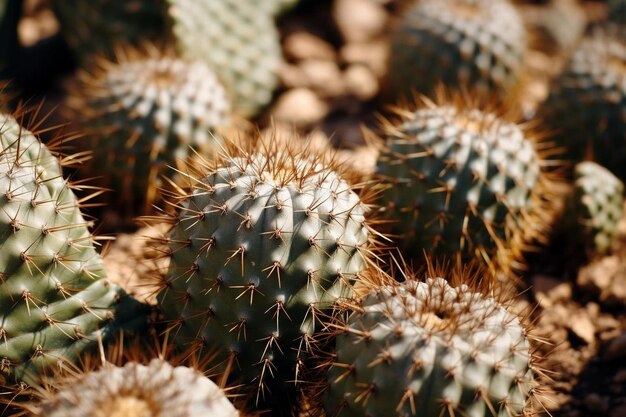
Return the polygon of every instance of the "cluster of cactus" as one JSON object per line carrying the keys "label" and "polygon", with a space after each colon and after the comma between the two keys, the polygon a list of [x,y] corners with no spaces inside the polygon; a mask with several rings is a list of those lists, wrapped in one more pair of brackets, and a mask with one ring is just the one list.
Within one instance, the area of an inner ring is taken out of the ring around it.
{"label": "cluster of cactus", "polygon": [[389,285],[368,295],[350,315],[346,323],[337,324],[336,353],[327,375],[329,388],[323,404],[328,416],[370,417],[399,416],[423,416],[427,417],[463,415],[470,417],[500,417],[518,415],[527,407],[527,401],[533,387],[533,359],[526,331],[517,316],[511,313],[492,295],[484,295],[471,285],[451,286],[446,279],[432,277],[422,282],[410,279],[400,284]]}
{"label": "cluster of cactus", "polygon": [[384,218],[391,221],[391,232],[399,236],[400,246],[411,257],[421,257],[423,252],[448,255],[461,254],[463,258],[475,256],[489,264],[510,265],[515,259],[519,260],[520,251],[540,232],[539,228],[546,222],[537,222],[537,216],[546,215],[546,208],[538,196],[545,192],[547,180],[542,172],[542,159],[534,144],[517,125],[498,118],[495,114],[457,105],[437,106],[428,102],[425,107],[412,112],[405,112],[401,124],[388,124],[386,142],[377,161],[377,174],[385,186],[380,199]]}
{"label": "cluster of cactus", "polygon": [[509,94],[519,81],[526,48],[526,34],[523,22],[513,5],[506,0],[424,0],[415,3],[402,18],[402,22],[393,34],[388,77],[389,91],[397,97],[408,96],[412,89],[428,95],[439,82],[451,87],[462,87],[472,90],[477,94],[498,94],[502,96]]}
{"label": "cluster of cactus", "polygon": [[36,381],[56,366],[59,361],[76,359],[80,352],[96,344],[98,336],[105,340],[114,336],[122,320],[142,322],[142,315],[136,316],[135,306],[122,289],[107,282],[102,262],[93,245],[93,239],[88,229],[89,224],[81,214],[78,201],[62,175],[59,160],[32,134],[24,129],[10,116],[0,115],[0,253],[0,371],[15,380]]}
{"label": "cluster of cactus", "polygon": [[568,200],[565,216],[566,229],[574,233],[575,241],[591,253],[604,253],[609,250],[619,231],[618,225],[623,215],[624,207],[624,184],[605,168],[593,162],[588,161],[577,164],[574,177],[574,189]]}
{"label": "cluster of cactus", "polygon": [[160,284],[163,289],[158,297],[166,318],[176,330],[176,342],[182,345],[195,344],[208,351],[218,350],[233,379],[256,389],[257,403],[268,403],[266,396],[280,392],[291,392],[297,383],[310,350],[319,315],[337,299],[351,296],[353,283],[366,268],[370,237],[365,218],[367,207],[346,181],[320,159],[312,159],[301,150],[280,149],[276,143],[262,145],[263,150],[229,155],[192,181],[192,190],[179,206],[180,212],[169,238],[171,256],[169,269]]}
{"label": "cluster of cactus", "polygon": [[84,150],[93,151],[93,159],[83,171],[83,175],[98,177],[103,166],[111,167],[109,174],[98,179],[99,185],[113,190],[108,197],[130,213],[149,213],[151,207],[158,199],[162,177],[175,175],[170,167],[187,158],[194,152],[209,154],[218,147],[218,130],[228,126],[230,119],[230,109],[227,94],[211,70],[199,62],[190,62],[164,55],[156,51],[146,55],[133,52],[124,58],[120,56],[117,63],[103,62],[101,68],[85,75],[79,86],[68,101],[72,109],[72,119],[78,122],[80,129],[87,137],[82,141]]}
{"label": "cluster of cactus", "polygon": [[565,151],[563,157],[576,162],[581,161],[591,153],[596,161],[611,171],[620,179],[626,179],[626,153],[623,149],[626,126],[623,115],[626,105],[626,42],[623,37],[623,29],[616,26],[597,28],[592,34],[585,38],[574,53],[566,69],[553,85],[549,96],[539,112],[539,116],[544,119],[546,126],[554,131],[554,142]]}
{"label": "cluster of cactus", "polygon": [[238,0],[205,1],[201,2],[191,0],[168,0],[173,21],[173,31],[179,49],[183,57],[199,60],[208,64],[218,75],[232,93],[233,110],[245,116],[253,115],[270,102],[274,91],[278,84],[278,72],[281,61],[280,37],[274,22],[275,15],[280,4],[275,1]]}
{"label": "cluster of cactus", "polygon": [[55,385],[54,390],[44,393],[44,399],[40,402],[29,406],[34,417],[74,417],[97,416],[160,417],[194,417],[198,416],[239,417],[239,413],[216,384],[195,369],[183,366],[174,366],[161,359],[154,359],[146,365],[135,362],[128,362],[122,367],[106,366],[99,370],[80,374]]}

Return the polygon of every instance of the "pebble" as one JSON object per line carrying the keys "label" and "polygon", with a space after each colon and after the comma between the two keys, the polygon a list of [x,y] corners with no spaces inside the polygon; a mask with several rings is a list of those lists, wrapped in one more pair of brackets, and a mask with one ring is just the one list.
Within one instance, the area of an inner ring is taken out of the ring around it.
{"label": "pebble", "polygon": [[296,125],[298,127],[310,125],[318,122],[326,116],[329,110],[327,103],[320,99],[314,92],[309,89],[303,88],[294,88],[281,95],[277,100],[272,113],[276,120]]}
{"label": "pebble", "polygon": [[587,394],[584,400],[584,405],[589,411],[599,413],[603,413],[607,411],[609,407],[609,404],[607,399],[595,393]]}
{"label": "pebble", "polygon": [[343,46],[340,50],[340,54],[342,61],[348,64],[363,64],[369,67],[378,79],[383,79],[387,70],[387,64],[389,51],[389,47],[387,42],[383,40],[378,40],[370,43],[349,43]]}
{"label": "pebble", "polygon": [[345,93],[345,87],[340,70],[336,62],[312,59],[301,61],[299,66],[306,78],[309,89],[310,88],[324,98],[329,97],[335,97]]}
{"label": "pebble", "polygon": [[345,82],[348,93],[363,101],[369,101],[377,95],[379,90],[379,83],[375,76],[369,68],[363,65],[350,65],[345,71],[344,76]]}
{"label": "pebble", "polygon": [[623,360],[626,359],[626,332],[623,332],[622,334],[610,341],[606,350],[603,357],[605,361]]}
{"label": "pebble", "polygon": [[283,43],[283,50],[285,59],[297,61],[308,59],[314,59],[331,61],[335,61],[337,57],[336,51],[330,43],[308,32],[299,31],[287,35]]}
{"label": "pebble", "polygon": [[383,5],[371,0],[336,0],[333,7],[333,14],[338,27],[343,37],[346,42],[362,42],[367,41],[381,34],[385,29],[388,18],[388,14]]}

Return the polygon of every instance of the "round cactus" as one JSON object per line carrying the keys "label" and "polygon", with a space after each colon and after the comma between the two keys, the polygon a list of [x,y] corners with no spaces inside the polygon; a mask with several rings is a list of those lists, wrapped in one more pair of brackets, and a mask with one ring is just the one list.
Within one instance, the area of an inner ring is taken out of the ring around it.
{"label": "round cactus", "polygon": [[106,366],[100,370],[87,373],[62,382],[53,392],[47,394],[41,404],[33,407],[35,417],[126,416],[143,417],[195,417],[199,416],[230,417],[238,417],[239,413],[233,406],[221,389],[197,370],[182,366],[175,367],[160,359],[153,359],[149,364],[145,365],[130,361],[122,367]]}
{"label": "round cactus", "polygon": [[171,256],[169,270],[161,283],[162,290],[157,298],[176,335],[176,342],[184,347],[191,343],[210,351],[218,351],[233,379],[256,390],[256,401],[264,407],[289,407],[289,398],[265,398],[268,392],[294,392],[308,352],[320,312],[335,300],[352,294],[351,284],[366,268],[370,236],[365,218],[367,207],[344,179],[320,160],[310,159],[304,151],[280,149],[276,142],[263,145],[266,150],[225,157],[201,177],[194,179],[189,197],[179,204],[180,212],[170,236]]}
{"label": "round cactus", "polygon": [[396,126],[389,125],[385,144],[377,163],[377,173],[385,185],[380,204],[383,208],[385,218],[391,221],[392,232],[400,237],[400,245],[407,255],[422,258],[424,250],[431,253],[453,255],[460,254],[464,258],[475,257],[493,266],[516,269],[522,265],[512,262],[520,260],[520,250],[542,232],[542,228],[550,222],[542,218],[550,213],[539,197],[546,188],[546,178],[542,173],[542,160],[531,141],[517,125],[499,119],[496,115],[469,108],[430,105],[413,112],[407,112],[402,123]]}
{"label": "round cactus", "polygon": [[597,30],[583,40],[575,52],[566,70],[553,85],[548,99],[539,111],[539,115],[554,132],[554,142],[566,151],[564,157],[576,162],[583,160],[588,153],[592,153],[596,161],[607,168],[622,180],[626,180],[626,153],[625,149],[626,125],[623,115],[626,110],[626,42],[617,27],[608,27],[601,30]]}
{"label": "round cactus", "polygon": [[336,338],[336,355],[327,375],[328,391],[323,405],[329,417],[368,417],[413,416],[434,417],[449,416],[486,417],[505,417],[518,416],[525,408],[534,385],[533,360],[526,332],[518,317],[512,314],[495,298],[480,293],[468,285],[452,286],[441,278],[429,278],[424,282],[408,280],[401,284],[386,287],[368,296],[339,329]]}
{"label": "round cactus", "polygon": [[274,22],[276,0],[267,1],[247,0],[209,0],[200,2],[193,0],[168,0],[170,4],[170,13],[174,22],[173,33],[182,56],[204,62],[215,71],[233,96],[233,107],[236,112],[244,116],[252,116],[269,103],[278,84],[278,72],[282,58],[279,34]]}
{"label": "round cactus", "polygon": [[566,215],[569,219],[569,226],[567,230],[577,234],[577,241],[591,252],[604,253],[610,248],[619,231],[618,226],[623,214],[624,206],[623,194],[624,190],[624,184],[607,170],[593,162],[584,162],[578,164],[575,169],[575,189],[570,199]]}
{"label": "round cactus", "polygon": [[462,86],[481,94],[496,93],[504,97],[519,82],[526,46],[526,34],[523,22],[513,5],[507,0],[421,0],[408,10],[393,34],[388,79],[389,92],[396,96],[410,96],[413,90],[426,94],[430,94],[438,83],[453,87]]}
{"label": "round cactus", "polygon": [[[217,149],[216,138],[211,134],[229,123],[229,103],[225,91],[213,73],[202,63],[184,61],[169,57],[157,56],[138,59],[123,59],[120,64],[102,63],[101,70],[85,76],[69,102],[73,115],[86,135],[87,149],[93,151],[93,160],[82,172],[86,175],[97,177],[100,185],[114,190],[109,196],[114,199],[118,207],[123,207],[132,214],[148,212],[157,199],[162,175],[172,176],[176,173],[168,168],[192,154],[191,148],[206,154]],[[107,172],[101,171],[106,166]]]}
{"label": "round cactus", "polygon": [[51,0],[51,6],[60,23],[60,29],[63,36],[81,63],[88,64],[89,58],[94,56],[102,56],[110,58],[115,57],[115,48],[119,45],[139,45],[149,40],[160,40],[165,29],[166,5],[164,0],[126,0],[121,2],[116,0]]}
{"label": "round cactus", "polygon": [[126,311],[135,322],[143,320],[135,311],[123,310],[133,306],[132,302],[119,287],[108,284],[101,260],[94,247],[87,223],[82,217],[77,199],[62,176],[59,160],[29,132],[23,129],[9,116],[0,115],[0,258],[0,371],[11,378],[31,383],[62,361],[74,360],[80,352],[95,345],[99,336],[105,340],[114,335],[119,324],[114,318],[116,314]]}

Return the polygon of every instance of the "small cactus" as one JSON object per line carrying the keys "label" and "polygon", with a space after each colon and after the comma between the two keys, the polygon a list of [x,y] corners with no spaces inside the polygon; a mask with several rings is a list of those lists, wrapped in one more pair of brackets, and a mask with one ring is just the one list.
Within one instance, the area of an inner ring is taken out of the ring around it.
{"label": "small cactus", "polygon": [[501,119],[494,114],[463,105],[426,103],[424,107],[412,112],[402,112],[402,123],[387,125],[386,143],[382,150],[377,163],[377,174],[384,184],[380,204],[384,210],[383,217],[391,222],[391,232],[399,236],[401,249],[410,257],[422,257],[424,250],[437,255],[460,255],[465,258],[475,257],[488,264],[506,269],[522,268],[520,252],[534,239],[541,235],[549,221],[545,218],[550,212],[540,197],[547,189],[548,178],[542,172],[543,161],[534,144],[517,125]]}
{"label": "small cactus", "polygon": [[31,383],[64,361],[74,361],[80,352],[95,345],[99,336],[106,341],[115,336],[120,324],[141,326],[145,319],[139,312],[136,304],[119,287],[108,284],[101,259],[94,248],[93,239],[79,208],[79,203],[62,175],[59,160],[29,132],[21,128],[11,116],[0,115],[0,371],[11,379]]}
{"label": "small cactus", "polygon": [[626,110],[626,42],[621,29],[614,25],[597,29],[585,38],[574,53],[565,71],[553,84],[549,97],[539,111],[538,116],[544,119],[545,123],[554,133],[553,141],[565,151],[564,157],[574,162],[582,161],[591,154],[596,162],[608,169],[622,181],[626,180],[626,155],[625,146],[626,124],[623,115]]}
{"label": "small cactus", "polygon": [[576,236],[576,240],[591,253],[604,253],[609,250],[619,231],[619,223],[623,215],[624,207],[623,193],[624,189],[624,184],[607,170],[595,163],[589,161],[580,163],[575,168],[575,175],[574,190],[570,198],[565,216],[568,220],[567,232],[572,232]]}
{"label": "small cactus", "polygon": [[461,86],[482,94],[506,96],[518,83],[522,69],[526,45],[526,34],[523,22],[513,5],[507,0],[422,0],[411,6],[392,35],[392,43],[388,79],[388,87],[392,95],[410,97],[413,89],[424,94],[430,94],[438,83],[451,87]]}
{"label": "small cactus", "polygon": [[33,417],[71,417],[102,416],[163,417],[196,417],[200,416],[223,417],[239,417],[239,413],[230,402],[222,390],[197,370],[183,366],[173,366],[161,359],[154,359],[146,365],[135,362],[128,362],[122,367],[108,365],[97,371],[93,371],[70,378],[57,385],[54,391],[47,393],[39,404],[30,406]]}
{"label": "small cactus", "polygon": [[208,351],[218,351],[233,380],[254,389],[260,407],[291,407],[289,394],[296,388],[321,311],[337,299],[352,295],[352,284],[366,270],[372,237],[365,216],[368,208],[347,182],[329,165],[292,145],[283,148],[271,140],[260,145],[261,150],[236,151],[224,156],[211,168],[191,180],[192,189],[177,206],[181,209],[169,238],[171,255],[169,270],[161,280],[162,290],[157,298],[180,346],[192,344]]}
{"label": "small cactus", "polygon": [[168,168],[194,154],[191,149],[206,155],[218,148],[215,134],[230,123],[230,105],[225,91],[213,73],[202,63],[185,61],[153,52],[143,57],[119,56],[120,64],[106,62],[101,64],[99,69],[83,75],[79,86],[68,101],[72,119],[76,120],[85,136],[85,149],[93,151],[93,160],[83,169],[82,174],[97,177],[98,185],[113,190],[109,197],[130,214],[147,214],[158,199],[162,175],[172,177],[176,172]]}
{"label": "small cactus", "polygon": [[517,416],[527,409],[534,385],[534,360],[526,331],[519,318],[507,310],[493,294],[486,293],[474,284],[453,286],[442,278],[427,278],[423,283],[409,277],[406,282],[385,287],[369,295],[353,310],[345,324],[337,324],[336,353],[327,375],[328,389],[324,402],[327,417],[380,417],[403,416],[440,417],[444,416],[491,417],[508,417]]}
{"label": "small cactus", "polygon": [[276,0],[209,0],[205,1],[187,0],[168,0],[173,21],[173,33],[180,53],[185,57],[204,62],[217,73],[220,79],[232,94],[233,110],[243,116],[253,116],[271,101],[275,89],[278,85],[278,72],[282,58],[279,34],[274,21]]}

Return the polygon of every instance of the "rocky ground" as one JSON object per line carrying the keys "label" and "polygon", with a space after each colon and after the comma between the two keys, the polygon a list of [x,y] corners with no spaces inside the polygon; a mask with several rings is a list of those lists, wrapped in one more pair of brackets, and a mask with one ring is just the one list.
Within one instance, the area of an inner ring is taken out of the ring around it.
{"label": "rocky ground", "polygon": [[[273,104],[258,121],[264,129],[274,129],[280,134],[296,129],[311,136],[313,143],[323,146],[330,144],[338,149],[339,156],[364,173],[372,172],[377,152],[366,146],[366,128],[377,130],[377,115],[384,115],[392,101],[383,96],[389,31],[401,7],[397,0],[314,0],[305,2],[280,20],[285,62],[280,72],[281,85]],[[577,255],[569,252],[567,241],[557,239],[540,255],[531,257],[531,267],[518,303],[520,308],[539,305],[534,311],[535,333],[543,342],[538,351],[548,356],[546,373],[554,382],[542,393],[544,412],[556,417],[626,417],[626,220],[622,224],[620,237],[611,254],[581,263]],[[142,228],[133,233],[119,235],[114,243],[105,246],[105,260],[112,279],[119,281],[132,291],[149,299],[151,293],[147,279],[152,268],[167,267],[158,259],[159,251],[149,238],[161,235],[165,230]],[[532,115],[537,104],[546,97],[549,82],[562,68],[565,54],[547,46],[545,37],[537,35],[527,60],[529,67],[522,108],[527,118]],[[43,6],[34,7],[21,27],[24,43],[32,43],[57,31],[54,19]],[[539,33],[542,6],[526,2],[520,6],[530,26]],[[589,20],[601,19],[604,12],[602,2],[587,2],[584,7]]]}

